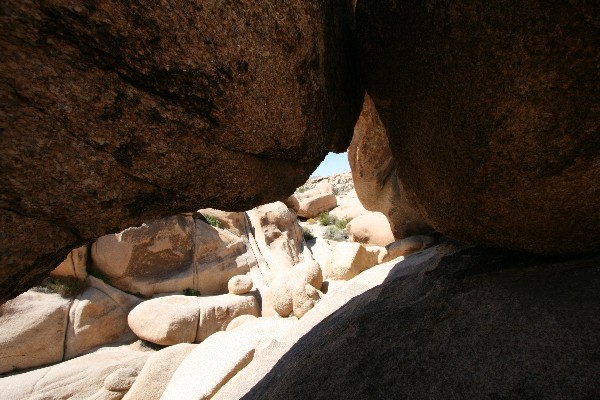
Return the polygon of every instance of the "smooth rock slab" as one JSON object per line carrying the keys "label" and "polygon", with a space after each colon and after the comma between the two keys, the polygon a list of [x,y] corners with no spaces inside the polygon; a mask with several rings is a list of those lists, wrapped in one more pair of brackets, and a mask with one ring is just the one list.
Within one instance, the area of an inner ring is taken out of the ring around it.
{"label": "smooth rock slab", "polygon": [[38,366],[62,360],[68,321],[69,310],[72,300],[64,298],[57,294],[51,294],[29,291],[0,306],[0,373],[8,372],[13,370]]}
{"label": "smooth rock slab", "polygon": [[27,372],[4,377],[0,379],[0,391],[3,399],[12,400],[80,399],[85,399],[102,393],[108,394],[104,384],[105,379],[112,373],[123,368],[139,371],[142,367],[151,353],[131,350],[126,346],[121,346],[102,349],[96,352],[72,359],[61,363]]}
{"label": "smooth rock slab", "polygon": [[195,344],[182,343],[162,349],[150,356],[139,373],[137,378],[129,390],[122,399],[127,400],[136,400],[140,399],[149,400],[159,400],[172,376],[182,362],[197,345]]}
{"label": "smooth rock slab", "polygon": [[129,326],[136,335],[142,339],[161,345],[171,345],[179,343],[187,343],[200,342],[204,340],[215,332],[225,330],[230,321],[239,315],[250,314],[258,316],[260,312],[257,300],[252,295],[242,296],[227,294],[216,296],[202,297],[175,295],[148,300],[135,307],[129,314],[128,319]]}

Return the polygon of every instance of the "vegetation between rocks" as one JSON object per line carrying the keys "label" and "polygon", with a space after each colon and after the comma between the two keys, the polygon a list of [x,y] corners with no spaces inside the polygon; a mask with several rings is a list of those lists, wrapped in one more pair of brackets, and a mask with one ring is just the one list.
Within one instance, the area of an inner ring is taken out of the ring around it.
{"label": "vegetation between rocks", "polygon": [[216,218],[212,216],[205,214],[203,214],[204,217],[209,224],[214,227],[222,229],[223,228],[223,224]]}
{"label": "vegetation between rocks", "polygon": [[73,277],[48,277],[43,280],[41,284],[32,288],[32,290],[45,293],[55,293],[60,295],[65,298],[73,298],[80,294],[87,286],[86,282]]}
{"label": "vegetation between rocks", "polygon": [[195,289],[191,288],[187,288],[182,291],[185,296],[199,296],[201,295],[199,291]]}
{"label": "vegetation between rocks", "polygon": [[341,229],[337,226],[335,225],[329,225],[323,234],[323,238],[325,239],[337,241],[346,241],[349,237],[347,232],[345,229]]}

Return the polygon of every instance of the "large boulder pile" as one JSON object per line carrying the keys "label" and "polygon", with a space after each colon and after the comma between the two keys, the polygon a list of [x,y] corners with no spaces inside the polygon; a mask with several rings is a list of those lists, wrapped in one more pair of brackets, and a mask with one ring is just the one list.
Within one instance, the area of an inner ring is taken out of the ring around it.
{"label": "large boulder pile", "polygon": [[0,284],[2,301],[23,292],[62,261],[72,248],[105,234],[147,221],[208,206],[232,210],[245,210],[267,202],[285,198],[309,176],[328,151],[344,151],[350,141],[362,96],[352,58],[352,8],[350,2],[328,1],[312,3],[235,2],[226,7],[217,2],[199,4],[178,0],[159,2],[143,0],[134,4],[110,0],[95,5],[81,0],[44,2],[9,0],[3,4],[0,32],[2,111],[0,227]]}
{"label": "large boulder pile", "polygon": [[[193,214],[183,214],[148,222],[139,227],[129,228],[119,233],[101,237],[91,247],[91,269],[107,277],[112,285],[126,291],[147,296],[191,289],[203,295],[227,294],[229,281],[232,277],[250,274],[256,287],[266,286],[279,272],[287,270],[297,263],[313,259],[310,252],[305,246],[302,231],[294,214],[282,202],[274,202],[240,213],[226,213],[210,209]],[[217,227],[208,223],[202,212],[212,219]]]}
{"label": "large boulder pile", "polygon": [[435,229],[458,240],[550,254],[592,252],[600,250],[600,150],[600,120],[597,115],[600,104],[600,73],[598,35],[599,8],[585,3],[495,1],[470,0],[458,2],[408,0],[401,3],[389,1],[359,1],[356,8],[357,40],[365,85],[386,131],[403,195]]}

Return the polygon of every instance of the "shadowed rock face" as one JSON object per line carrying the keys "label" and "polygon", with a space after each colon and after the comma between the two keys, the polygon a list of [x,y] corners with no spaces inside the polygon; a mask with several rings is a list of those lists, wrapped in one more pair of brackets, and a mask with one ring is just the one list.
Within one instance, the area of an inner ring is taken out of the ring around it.
{"label": "shadowed rock face", "polygon": [[231,210],[243,210],[287,196],[307,178],[329,150],[342,151],[348,146],[363,97],[351,66],[351,4],[341,1],[279,3],[267,2],[189,2],[180,0],[123,2],[119,1],[57,0],[44,1],[8,0],[1,5],[0,32],[2,113],[0,156],[0,302],[23,291],[64,259],[70,249],[96,237],[152,219],[209,206]]}
{"label": "shadowed rock face", "polygon": [[518,253],[479,247],[468,248],[442,245],[407,258],[392,270],[382,285],[357,296],[306,334],[282,357],[257,384],[249,388],[241,381],[238,390],[245,399],[448,399],[483,398],[522,399],[552,398],[591,399],[600,396],[600,382],[597,378],[600,367],[599,348],[600,279],[597,273],[600,257],[565,260],[537,258]]}
{"label": "shadowed rock face", "polygon": [[388,135],[400,182],[408,198],[435,229],[457,239],[543,253],[574,253],[600,250],[600,134],[600,84],[599,7],[588,2],[522,2],[511,0],[489,2],[479,1],[359,1],[356,18],[359,55],[364,71],[365,86],[377,109]]}

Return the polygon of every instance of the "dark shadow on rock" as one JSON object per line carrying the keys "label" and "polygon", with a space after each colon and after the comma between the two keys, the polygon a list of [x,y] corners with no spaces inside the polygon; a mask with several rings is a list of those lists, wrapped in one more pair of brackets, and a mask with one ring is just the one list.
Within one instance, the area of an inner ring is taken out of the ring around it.
{"label": "dark shadow on rock", "polygon": [[404,265],[411,257],[395,266],[382,285],[357,296],[306,334],[281,358],[267,375],[245,395],[244,399],[553,399],[595,399],[600,397],[600,254],[574,259],[557,259],[482,247],[468,247],[446,244],[429,250],[438,254],[407,275]]}

